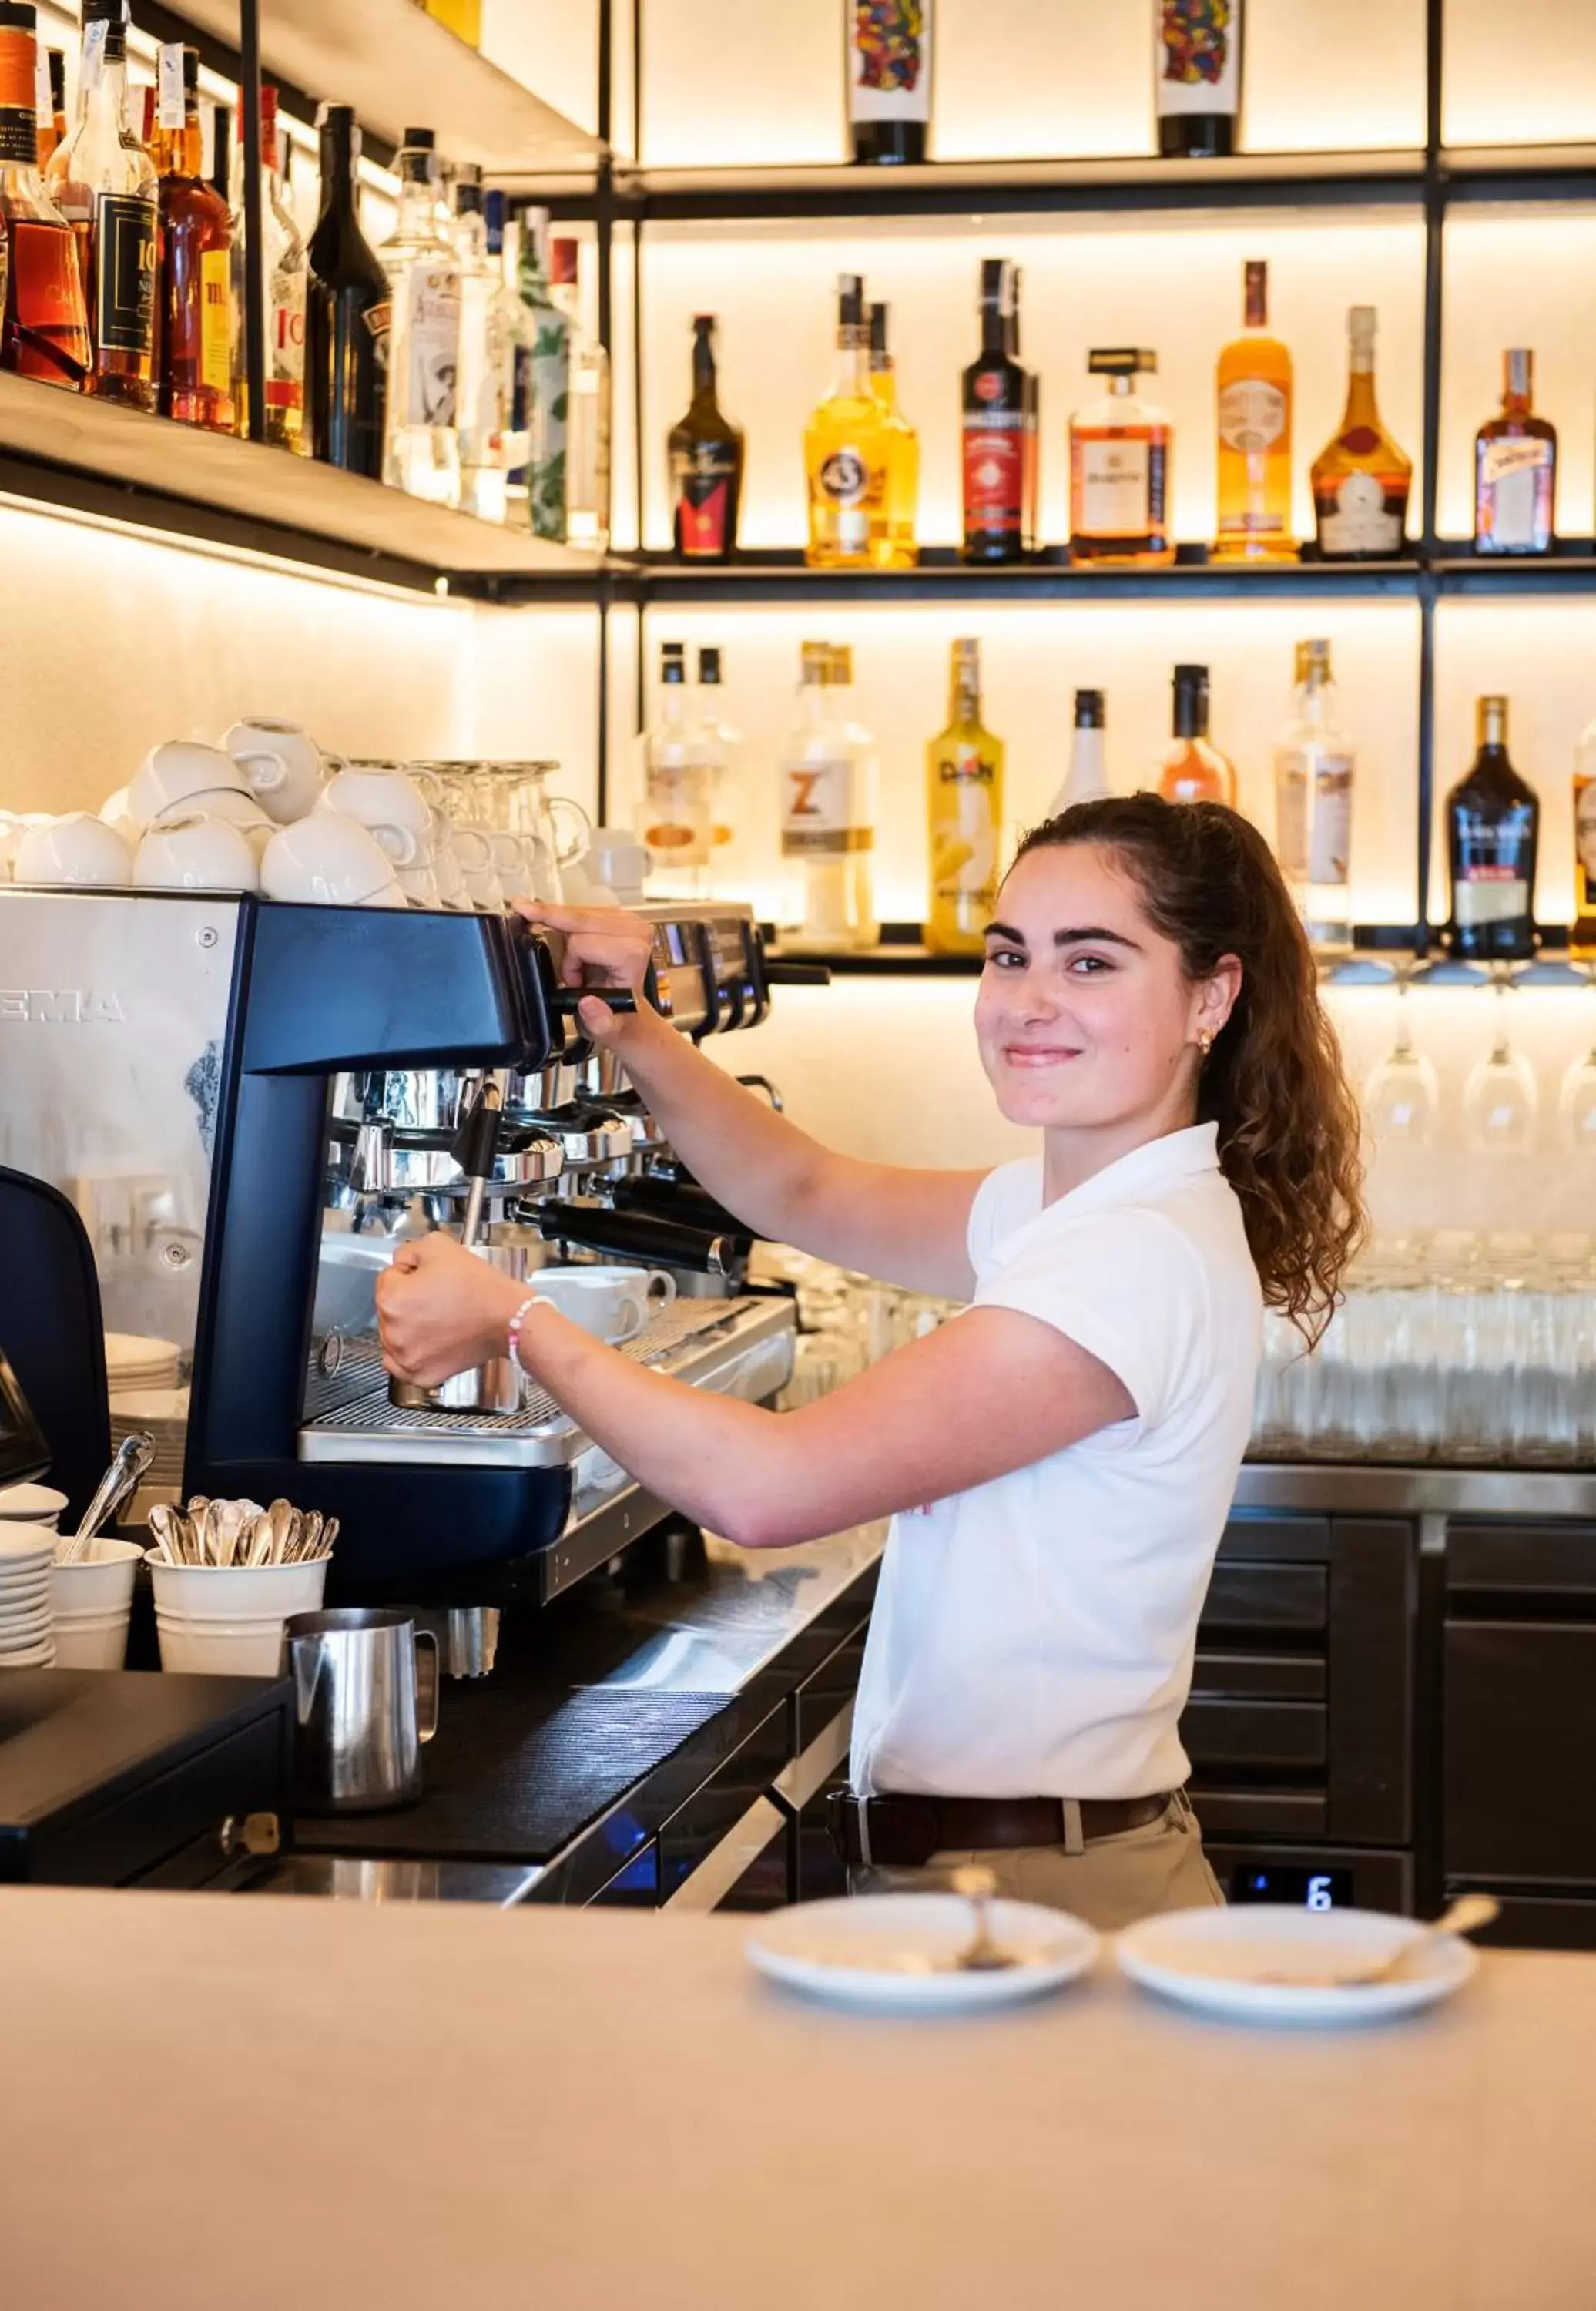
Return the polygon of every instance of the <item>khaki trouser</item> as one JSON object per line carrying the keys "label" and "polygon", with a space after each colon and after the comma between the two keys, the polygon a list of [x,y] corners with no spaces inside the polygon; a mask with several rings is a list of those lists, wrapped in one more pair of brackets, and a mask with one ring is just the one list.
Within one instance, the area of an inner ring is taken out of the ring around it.
{"label": "khaki trouser", "polygon": [[942,1890],[951,1871],[974,1862],[993,1871],[999,1897],[1066,1910],[1102,1932],[1113,1932],[1155,1912],[1224,1904],[1224,1897],[1204,1854],[1198,1820],[1184,1795],[1176,1792],[1162,1816],[1138,1828],[1087,1842],[1081,1852],[1070,1854],[1061,1845],[935,1853],[923,1868],[871,1866],[850,1870],[850,1889],[854,1894]]}

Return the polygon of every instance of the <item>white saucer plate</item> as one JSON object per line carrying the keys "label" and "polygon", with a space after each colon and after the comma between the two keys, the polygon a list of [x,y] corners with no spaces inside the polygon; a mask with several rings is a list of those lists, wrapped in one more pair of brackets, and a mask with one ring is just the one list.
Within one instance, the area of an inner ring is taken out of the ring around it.
{"label": "white saucer plate", "polygon": [[48,1639],[35,1645],[27,1651],[14,1653],[0,1653],[0,1670],[53,1666],[56,1660],[56,1645],[53,1635]]}
{"label": "white saucer plate", "polygon": [[769,1978],[814,1999],[855,2010],[967,2013],[1036,1999],[1076,1980],[1095,1964],[1101,1947],[1098,1936],[1082,1922],[1060,1911],[999,1899],[987,1905],[990,1932],[1000,1947],[1014,1953],[1019,1962],[1003,1969],[967,1971],[956,1967],[956,1956],[972,1938],[973,1914],[970,1902],[953,1895],[903,1893],[798,1905],[763,1919],[745,1945],[751,1963]]}
{"label": "white saucer plate", "polygon": [[1119,1934],[1118,1964],[1135,1983],[1164,1998],[1206,2013],[1243,2022],[1322,2028],[1377,2022],[1425,2009],[1457,1993],[1473,1975],[1479,1961],[1471,1945],[1452,1935],[1426,1940],[1396,1978],[1376,1983],[1336,1982],[1333,1977],[1391,1961],[1425,1935],[1421,1923],[1389,1914],[1349,1909],[1313,1912],[1294,1905],[1240,1905],[1225,1909],[1206,1907],[1151,1916]]}

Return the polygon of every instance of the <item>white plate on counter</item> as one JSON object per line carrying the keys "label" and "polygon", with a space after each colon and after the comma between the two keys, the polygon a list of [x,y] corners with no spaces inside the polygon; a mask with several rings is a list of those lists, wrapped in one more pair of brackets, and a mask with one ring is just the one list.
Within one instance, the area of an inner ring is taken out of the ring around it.
{"label": "white plate on counter", "polygon": [[750,1962],[766,1976],[808,1997],[851,2009],[953,2013],[977,2011],[1033,2000],[1070,1984],[1091,1968],[1101,1950],[1099,1937],[1082,1922],[1060,1911],[999,1898],[987,1905],[990,1931],[999,1946],[1015,1954],[1019,1963],[1003,1969],[964,1971],[955,1959],[972,1937],[972,1905],[960,1896],[902,1892],[798,1905],[763,1919],[746,1944]]}
{"label": "white plate on counter", "polygon": [[1138,1984],[1181,2005],[1233,2020],[1323,2028],[1383,2020],[1429,2007],[1461,1990],[1477,1969],[1478,1955],[1467,1942],[1452,1935],[1428,1939],[1413,1954],[1409,1968],[1386,1982],[1335,1981],[1388,1961],[1426,1936],[1422,1923],[1392,1914],[1352,1909],[1314,1912],[1295,1905],[1243,1904],[1225,1909],[1206,1907],[1156,1915],[1140,1921],[1118,1936],[1117,1954],[1121,1968]]}

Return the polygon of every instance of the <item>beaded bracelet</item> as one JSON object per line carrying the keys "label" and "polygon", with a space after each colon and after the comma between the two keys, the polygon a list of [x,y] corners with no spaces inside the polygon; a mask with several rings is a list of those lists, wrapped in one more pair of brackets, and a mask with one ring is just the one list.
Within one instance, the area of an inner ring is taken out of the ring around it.
{"label": "beaded bracelet", "polygon": [[536,1377],[528,1371],[522,1361],[520,1354],[520,1339],[523,1322],[529,1311],[537,1305],[556,1306],[555,1303],[545,1295],[533,1294],[521,1302],[510,1319],[508,1330],[508,1357],[523,1379],[534,1382]]}

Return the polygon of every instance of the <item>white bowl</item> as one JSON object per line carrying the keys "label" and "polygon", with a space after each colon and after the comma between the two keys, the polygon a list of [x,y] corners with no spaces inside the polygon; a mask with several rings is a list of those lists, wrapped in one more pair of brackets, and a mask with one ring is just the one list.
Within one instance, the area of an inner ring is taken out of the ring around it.
{"label": "white bowl", "polygon": [[17,884],[57,887],[126,888],[132,883],[133,854],[127,842],[93,813],[70,812],[44,824],[29,826],[18,843],[13,859],[13,879]]}

